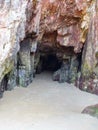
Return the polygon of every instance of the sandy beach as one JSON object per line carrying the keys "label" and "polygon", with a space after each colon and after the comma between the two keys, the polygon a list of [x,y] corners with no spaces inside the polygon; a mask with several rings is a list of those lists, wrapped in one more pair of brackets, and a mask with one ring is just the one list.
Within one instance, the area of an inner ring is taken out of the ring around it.
{"label": "sandy beach", "polygon": [[3,97],[0,101],[0,130],[98,130],[98,119],[95,118],[85,114],[81,114],[81,112],[86,106],[91,105],[98,103],[98,96],[89,93],[83,92],[76,88],[72,85],[65,83],[60,83],[52,81],[51,77],[51,73],[46,72],[36,76],[32,84],[29,85],[28,88],[16,87],[14,90],[5,92]]}

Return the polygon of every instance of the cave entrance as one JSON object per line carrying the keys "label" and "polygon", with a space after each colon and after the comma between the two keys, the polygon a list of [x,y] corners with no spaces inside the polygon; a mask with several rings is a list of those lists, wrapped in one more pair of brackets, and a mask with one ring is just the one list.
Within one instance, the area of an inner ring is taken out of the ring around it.
{"label": "cave entrance", "polygon": [[52,72],[56,71],[61,67],[62,63],[62,61],[57,58],[56,54],[52,53],[48,54],[46,53],[42,53],[44,54],[40,54],[40,57],[39,62],[36,69],[36,73],[38,74],[44,71],[48,71]]}
{"label": "cave entrance", "polygon": [[37,74],[39,74],[44,71],[52,72],[53,76],[52,74],[52,79],[55,81],[59,81],[61,83],[66,82],[71,83],[75,83],[76,80],[80,71],[81,67],[81,55],[82,55],[81,53],[77,53],[77,55],[74,51],[74,48],[72,47],[66,47],[64,48],[63,46],[62,50],[52,51],[51,51],[52,49],[49,50],[49,47],[47,52],[47,47],[46,49],[36,48],[38,49],[36,54],[35,55],[35,69]]}
{"label": "cave entrance", "polygon": [[81,54],[75,54],[74,52],[74,48],[72,47],[64,47],[58,48],[53,46],[49,46],[50,44],[49,45],[42,43],[35,43],[37,44],[36,48],[35,45],[31,39],[25,39],[20,45],[20,50],[18,55],[17,76],[18,81],[17,79],[19,85],[25,87],[29,85],[33,80],[33,79],[35,76],[35,74],[40,74],[40,73],[45,71],[52,72],[52,78],[54,81],[65,82],[71,83],[75,82],[76,79],[79,71],[80,61],[81,58],[79,58]]}

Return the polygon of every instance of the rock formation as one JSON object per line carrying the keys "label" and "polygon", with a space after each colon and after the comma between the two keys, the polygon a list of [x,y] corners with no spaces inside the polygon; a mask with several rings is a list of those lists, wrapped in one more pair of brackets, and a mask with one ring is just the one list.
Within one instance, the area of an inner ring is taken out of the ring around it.
{"label": "rock formation", "polygon": [[50,70],[55,71],[53,75],[53,80],[56,80],[60,82],[65,82],[74,83],[78,87],[83,90],[98,94],[98,69],[97,71],[98,65],[98,46],[97,48],[98,40],[98,4],[97,0],[37,0],[13,0],[15,1],[7,0],[0,0],[0,40],[1,44],[0,51],[0,80],[1,84],[0,89],[1,95],[4,90],[10,90],[17,85],[20,85],[25,87],[32,82],[34,77],[36,73],[39,73],[45,69],[49,69]]}
{"label": "rock formation", "polygon": [[98,104],[90,106],[89,106],[85,108],[82,112],[84,114],[88,114],[94,117],[98,118]]}

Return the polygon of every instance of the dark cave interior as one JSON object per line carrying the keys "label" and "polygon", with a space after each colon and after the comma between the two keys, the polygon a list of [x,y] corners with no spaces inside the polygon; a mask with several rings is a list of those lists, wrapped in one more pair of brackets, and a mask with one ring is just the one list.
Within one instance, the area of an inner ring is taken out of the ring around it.
{"label": "dark cave interior", "polygon": [[[40,62],[39,60],[40,64],[39,62],[40,67],[37,67],[37,73],[39,73],[43,71],[49,71],[53,72],[59,70],[57,69],[61,68],[62,62],[63,61],[61,61],[57,58],[56,54],[50,54],[52,53],[48,54],[42,54],[40,57]],[[40,69],[42,70],[39,70]]]}

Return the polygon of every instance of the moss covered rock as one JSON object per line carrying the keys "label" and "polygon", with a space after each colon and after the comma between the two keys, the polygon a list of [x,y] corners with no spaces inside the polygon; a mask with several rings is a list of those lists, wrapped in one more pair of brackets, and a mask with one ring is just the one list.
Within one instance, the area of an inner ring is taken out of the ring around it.
{"label": "moss covered rock", "polygon": [[82,112],[82,113],[91,115],[92,116],[98,118],[98,104],[90,106],[89,106],[85,108]]}

